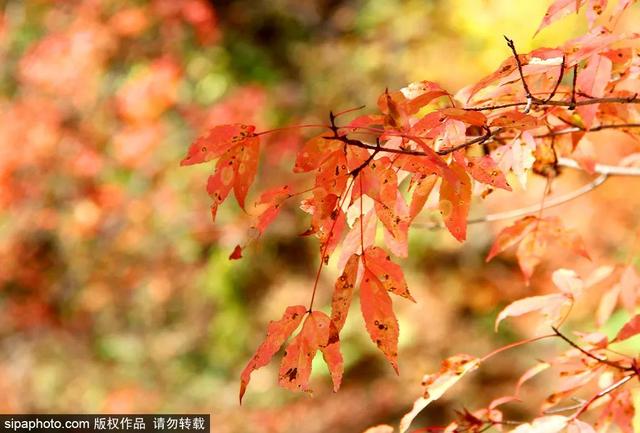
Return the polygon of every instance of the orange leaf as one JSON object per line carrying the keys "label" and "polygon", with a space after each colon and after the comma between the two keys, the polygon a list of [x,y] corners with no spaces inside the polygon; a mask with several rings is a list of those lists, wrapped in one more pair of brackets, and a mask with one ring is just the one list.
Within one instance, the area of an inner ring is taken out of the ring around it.
{"label": "orange leaf", "polygon": [[613,341],[620,341],[625,340],[634,336],[640,333],[640,315],[636,315],[626,323],[618,333]]}
{"label": "orange leaf", "polygon": [[530,129],[537,128],[539,124],[538,120],[534,117],[516,110],[512,111],[504,112],[491,120],[491,127],[497,127],[512,128],[524,131]]}
{"label": "orange leaf", "polygon": [[447,116],[447,118],[452,119],[459,120],[466,123],[477,126],[483,126],[487,123],[487,119],[485,115],[478,111],[472,111],[466,110],[459,108],[446,108],[439,111]]}
{"label": "orange leaf", "polygon": [[257,220],[253,226],[258,232],[261,235],[277,216],[280,211],[282,202],[291,196],[289,187],[285,185],[280,187],[274,188],[263,193],[254,205],[255,211],[257,215]]}
{"label": "orange leaf", "polygon": [[212,219],[214,222],[217,214],[218,206],[226,199],[234,184],[234,171],[235,158],[233,150],[229,150],[218,160],[214,174],[209,176],[207,184],[207,191],[213,200],[211,207],[211,213]]}
{"label": "orange leaf", "polygon": [[549,7],[544,16],[543,20],[534,34],[534,36],[544,28],[563,17],[575,12],[577,13],[580,7],[584,4],[585,0],[555,0]]}
{"label": "orange leaf", "polygon": [[456,163],[452,163],[451,168],[456,176],[445,177],[440,188],[440,198],[439,207],[446,226],[452,235],[458,240],[462,242],[466,239],[467,218],[470,206],[471,196],[471,182],[466,172],[463,167]]}
{"label": "orange leaf", "polygon": [[427,176],[418,181],[413,192],[412,198],[410,206],[409,215],[411,222],[420,213],[429,197],[437,180],[437,176],[431,175],[432,176]]}
{"label": "orange leaf", "polygon": [[[578,76],[576,84],[576,90],[595,98],[603,97],[608,83],[611,79],[613,63],[607,56],[595,55],[589,58],[587,66],[582,70]],[[580,116],[585,127],[589,129],[593,124],[600,104],[591,104],[589,105],[576,107],[576,110]]]}
{"label": "orange leaf", "polygon": [[331,321],[327,315],[318,311],[313,311],[307,318],[300,333],[294,338],[287,348],[280,367],[279,383],[282,387],[292,390],[308,391],[313,359],[317,351],[321,350],[328,365],[334,382],[334,390],[339,388],[343,370],[343,361],[339,349],[339,341],[329,341]]}
{"label": "orange leaf", "polygon": [[259,141],[257,140],[246,140],[246,143],[237,147],[237,160],[234,165],[234,193],[240,207],[244,209],[246,196],[251,185],[254,181],[258,165],[259,155]]}
{"label": "orange leaf", "polygon": [[527,216],[517,221],[512,225],[504,229],[498,234],[486,259],[486,263],[492,260],[495,256],[521,241],[528,232],[533,229],[533,225],[537,220],[537,218],[532,216]]}
{"label": "orange leaf", "polygon": [[398,374],[397,354],[397,350],[399,331],[398,323],[392,307],[392,302],[384,286],[373,272],[366,268],[360,287],[361,310],[364,318],[367,330],[372,340],[384,354],[387,358],[396,372]]}
{"label": "orange leaf", "polygon": [[314,170],[321,166],[333,153],[339,150],[343,147],[343,143],[337,140],[324,137],[329,133],[325,133],[312,138],[306,142],[298,153],[293,171],[296,173],[307,172]]}
{"label": "orange leaf", "polygon": [[343,326],[346,320],[353,295],[353,291],[356,281],[360,256],[353,254],[349,259],[342,274],[338,279],[335,284],[332,300],[331,320],[334,326],[333,332],[339,333]]}
{"label": "orange leaf", "polygon": [[466,162],[462,151],[455,151],[454,156],[455,160],[466,169],[466,170],[476,181],[509,191],[513,190],[508,184],[505,175],[498,167],[495,161],[488,155],[480,157],[467,157]]}
{"label": "orange leaf", "polygon": [[380,281],[387,291],[415,302],[408,290],[402,269],[398,264],[392,262],[390,257],[382,248],[373,246],[366,249],[364,253],[364,260],[366,268],[379,278]]}
{"label": "orange leaf", "polygon": [[241,144],[255,143],[259,142],[259,138],[254,135],[255,126],[251,125],[237,124],[229,124],[227,125],[218,125],[209,130],[208,133],[196,139],[190,147],[186,156],[181,162],[181,166],[196,164],[206,162],[219,157],[229,150]]}
{"label": "orange leaf", "polygon": [[288,307],[280,320],[276,321],[271,321],[268,326],[266,338],[257,350],[241,374],[241,383],[239,397],[241,403],[252,372],[268,364],[273,356],[280,348],[285,341],[299,325],[307,311],[306,307],[298,305]]}

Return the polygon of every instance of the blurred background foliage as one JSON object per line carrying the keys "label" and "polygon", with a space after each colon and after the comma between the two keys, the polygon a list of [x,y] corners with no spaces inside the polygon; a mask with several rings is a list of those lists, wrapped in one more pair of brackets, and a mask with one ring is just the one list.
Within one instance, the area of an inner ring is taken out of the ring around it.
{"label": "blurred background foliage", "polygon": [[[483,258],[497,227],[475,226],[463,247],[444,233],[426,230],[412,233],[410,258],[404,264],[418,305],[398,302],[401,329],[400,378],[396,377],[368,340],[356,306],[348,320],[343,343],[347,367],[343,390],[331,394],[326,372],[319,366],[314,373],[315,397],[291,394],[276,388],[276,364],[255,373],[244,407],[237,406],[238,374],[262,338],[268,321],[277,318],[286,305],[307,302],[318,253],[314,240],[297,237],[309,222],[301,211],[289,207],[258,247],[237,263],[226,260],[231,248],[246,229],[246,219],[233,203],[224,206],[215,225],[210,222],[205,184],[209,167],[179,168],[179,162],[191,140],[214,124],[233,122],[253,123],[264,129],[291,123],[324,122],[330,109],[338,111],[363,104],[373,107],[380,92],[425,79],[439,82],[452,92],[492,71],[508,54],[501,35],[515,39],[521,51],[558,43],[584,30],[582,18],[570,17],[531,39],[548,2],[496,0],[262,0],[1,0],[0,19],[0,412],[211,412],[215,432],[295,432],[303,421],[307,432],[352,432],[380,422],[394,422],[420,393],[420,376],[437,369],[441,359],[458,351],[481,355],[506,342],[535,332],[535,323],[523,318],[498,334],[491,332],[496,311],[507,302],[528,293],[548,291],[548,267],[527,289],[511,256],[485,266]],[[554,211],[585,235],[596,260],[625,259],[630,247],[629,235],[638,219],[638,197],[628,197],[629,180],[614,180],[597,192]],[[536,361],[525,350],[497,359],[423,416],[423,422],[444,423],[452,410],[510,392],[513,379]],[[305,135],[291,130],[270,135],[255,193],[290,176],[293,154]],[[517,197],[495,193],[475,209],[477,214],[531,203],[540,198],[544,181],[533,180],[530,191]],[[553,190],[562,192],[586,181],[586,176],[570,173]],[[331,269],[323,276],[319,305],[326,305],[335,275]],[[607,234],[594,230],[589,221],[607,210]],[[613,162],[630,147],[622,141],[604,154]],[[550,254],[550,263],[587,268],[588,263],[568,263]],[[524,414],[537,403],[534,397],[513,410]],[[588,320],[591,304],[576,312],[577,320]]]}

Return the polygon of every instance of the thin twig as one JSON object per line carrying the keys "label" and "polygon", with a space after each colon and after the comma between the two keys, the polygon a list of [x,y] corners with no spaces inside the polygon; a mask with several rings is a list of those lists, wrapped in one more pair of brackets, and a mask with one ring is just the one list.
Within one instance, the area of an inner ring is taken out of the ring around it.
{"label": "thin twig", "polygon": [[559,331],[559,329],[554,326],[550,326],[555,333],[555,334],[571,346],[576,349],[582,353],[586,356],[602,364],[624,371],[629,371],[629,368],[620,365],[616,363],[600,357],[584,349],[578,345]]}
{"label": "thin twig", "polygon": [[612,129],[639,128],[640,128],[640,123],[626,123],[624,124],[608,124],[600,125],[587,129],[574,125],[570,128],[565,129],[557,131],[552,131],[548,133],[541,135],[534,136],[534,138],[539,138],[550,137],[572,133],[577,132],[595,132],[603,130]]}
{"label": "thin twig", "polygon": [[590,407],[590,405],[598,399],[603,397],[617,389],[636,376],[635,372],[634,374],[625,376],[621,379],[611,385],[603,390],[594,395],[592,398],[585,402],[582,406],[577,412],[572,415],[571,419],[576,419]]}
{"label": "thin twig", "polygon": [[[511,50],[516,62],[517,67],[520,77],[527,99],[527,106],[530,106],[534,98],[530,91],[527,83],[524,76],[523,70],[523,66],[520,59],[515,47],[514,41],[510,39],[506,36],[504,36],[508,46]],[[526,113],[529,110],[525,110]]]}
{"label": "thin twig", "polygon": [[[607,97],[587,99],[579,101],[547,101],[539,100],[534,97],[532,102],[532,106],[544,107],[549,106],[562,106],[572,108],[580,106],[599,104],[615,103],[620,104],[640,104],[640,99],[637,94],[632,97]],[[495,105],[479,107],[467,107],[463,110],[472,111],[484,111],[521,106],[526,106],[528,102],[524,101],[525,102],[519,102],[507,103],[499,105]]]}
{"label": "thin twig", "polygon": [[571,110],[575,109],[576,105],[576,93],[577,73],[577,69],[578,65],[576,63],[573,68],[572,88],[570,104],[568,107]]}
{"label": "thin twig", "polygon": [[546,99],[541,102],[545,103],[548,103],[554,97],[557,90],[563,78],[564,74],[565,63],[566,59],[564,55],[562,57],[562,63],[561,63],[559,75],[555,85],[551,93]]}
{"label": "thin twig", "polygon": [[[611,176],[640,176],[640,167],[626,167],[625,165],[630,164],[640,159],[640,154],[632,154],[622,160],[620,165],[613,165],[595,164],[594,168],[594,172],[600,174],[597,178],[577,189],[568,193],[549,199],[545,200],[544,209],[555,207],[573,200],[595,189],[600,186]],[[497,221],[516,218],[536,213],[541,209],[539,203],[525,207],[491,214],[467,220],[467,224],[473,224]],[[568,158],[562,157],[558,159],[558,166],[562,166],[574,169],[584,170],[576,161]],[[425,228],[434,230],[445,228],[442,224],[434,222],[412,223],[413,228]]]}

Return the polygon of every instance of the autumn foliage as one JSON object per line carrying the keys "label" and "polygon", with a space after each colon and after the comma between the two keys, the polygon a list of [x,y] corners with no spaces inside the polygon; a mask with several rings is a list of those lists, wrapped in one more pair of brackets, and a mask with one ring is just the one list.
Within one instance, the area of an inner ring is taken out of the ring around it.
{"label": "autumn foliage", "polygon": [[[264,138],[280,130],[259,130],[252,124],[233,123],[216,126],[193,142],[181,165],[199,164],[215,160],[215,168],[207,183],[213,219],[232,191],[237,203],[253,218],[244,237],[230,254],[230,259],[241,259],[243,251],[257,243],[284,206],[298,206],[309,215],[308,229],[301,235],[317,237],[319,261],[308,304],[286,307],[282,317],[269,323],[265,339],[241,373],[240,400],[246,392],[252,372],[268,363],[284,347],[278,378],[280,386],[296,391],[310,391],[311,364],[318,350],[329,368],[335,391],[341,386],[343,368],[339,337],[354,298],[358,295],[365,331],[397,373],[399,369],[398,339],[400,331],[393,303],[413,301],[399,261],[409,255],[409,231],[427,209],[438,209],[443,226],[460,242],[466,241],[473,196],[485,197],[497,188],[516,194],[526,187],[530,173],[546,178],[548,190],[567,168],[602,175],[638,175],[633,156],[613,166],[599,163],[583,149],[591,133],[612,128],[637,140],[640,66],[636,34],[616,32],[616,23],[633,2],[622,0],[608,7],[606,0],[555,0],[550,6],[537,31],[585,7],[589,31],[557,47],[519,52],[516,42],[506,37],[506,58],[493,73],[454,93],[430,81],[415,82],[400,90],[382,89],[374,112],[363,115],[359,108],[329,114],[327,123],[294,125],[289,128],[316,131],[297,151],[292,182],[259,192],[254,204],[246,204],[256,175]],[[604,324],[619,301],[634,315],[640,280],[632,263],[621,272],[593,261],[593,273],[581,276],[571,269],[557,269],[551,276],[557,292],[514,301],[499,313],[494,326],[508,318],[538,312],[548,320],[547,334],[507,345],[484,357],[459,354],[444,360],[440,371],[424,377],[424,394],[400,423],[399,432],[407,432],[415,416],[457,382],[501,352],[544,339],[562,339],[567,350],[523,373],[512,394],[480,404],[480,410],[463,410],[448,426],[414,431],[479,432],[491,428],[540,433],[606,431],[611,423],[624,432],[632,432],[633,407],[630,388],[640,375],[637,357],[612,351],[609,346],[640,333],[640,322],[635,314],[612,341],[599,331],[566,333],[560,330],[575,303],[589,287],[608,279],[613,282],[598,307],[597,324]],[[514,246],[525,284],[529,282],[551,249],[591,261],[588,247],[570,223],[544,215],[546,197],[537,208],[507,215],[515,221],[498,234],[486,258],[487,262]],[[524,398],[519,391],[523,383],[552,366],[558,373],[549,396],[542,404],[540,416],[530,421],[505,419],[501,408]],[[320,273],[332,262],[339,269],[328,315],[313,302],[321,288]],[[370,432],[392,432],[390,426],[377,426]],[[592,392],[588,398],[574,397],[581,392]]]}

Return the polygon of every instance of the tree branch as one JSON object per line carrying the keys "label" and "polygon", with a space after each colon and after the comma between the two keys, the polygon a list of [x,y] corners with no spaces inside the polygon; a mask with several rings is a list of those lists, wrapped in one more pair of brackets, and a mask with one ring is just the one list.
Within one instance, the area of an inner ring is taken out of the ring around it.
{"label": "tree branch", "polygon": [[608,360],[595,355],[584,349],[578,345],[559,331],[559,329],[554,326],[550,326],[556,335],[566,342],[571,346],[579,351],[586,356],[602,364],[624,371],[629,371],[630,369],[622,366],[614,362]]}
{"label": "tree branch", "polygon": [[568,108],[571,110],[575,109],[576,105],[576,92],[577,74],[577,70],[578,64],[575,64],[573,68],[572,88],[570,104]]}
{"label": "tree branch", "polygon": [[526,113],[529,111],[534,99],[535,99],[531,93],[527,83],[524,76],[522,64],[519,57],[515,47],[514,41],[510,39],[506,36],[504,36],[508,46],[511,50],[516,62],[517,67],[520,77],[526,96],[527,100],[526,107],[524,111]]}
{"label": "tree branch", "polygon": [[555,85],[552,91],[548,97],[544,100],[541,102],[546,103],[550,102],[553,97],[554,97],[557,90],[563,78],[564,74],[565,65],[566,59],[565,55],[563,55],[562,58],[559,75]]}
{"label": "tree branch", "polygon": [[[615,165],[595,164],[594,170],[599,176],[587,184],[571,192],[546,200],[543,209],[555,207],[573,200],[595,189],[600,186],[607,180],[609,176],[640,176],[640,167],[629,167],[625,166],[640,160],[640,154],[632,154],[623,159],[619,165]],[[520,217],[535,213],[540,211],[540,204],[536,204],[525,207],[486,215],[482,217],[473,218],[468,220],[466,224],[473,224],[511,219]],[[568,158],[560,157],[557,165],[579,170],[584,170],[576,161]],[[414,228],[441,229],[445,227],[442,224],[434,222],[413,223]]]}

